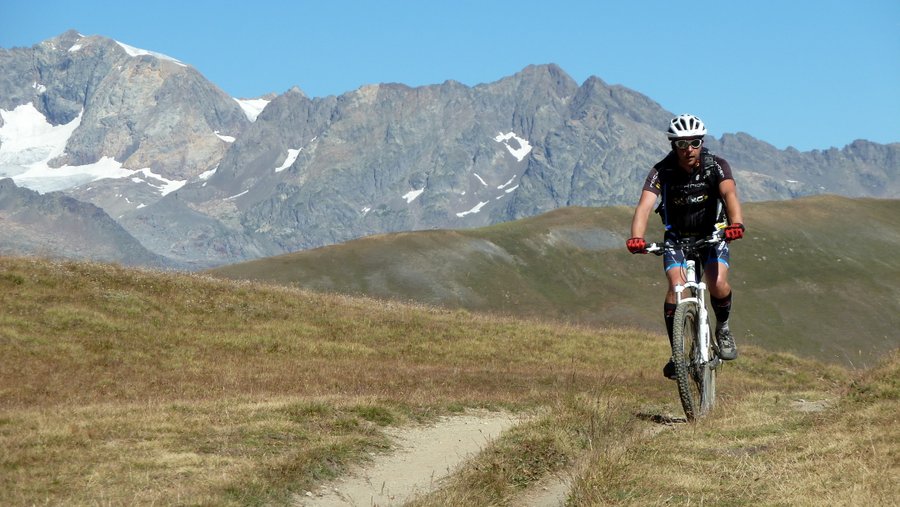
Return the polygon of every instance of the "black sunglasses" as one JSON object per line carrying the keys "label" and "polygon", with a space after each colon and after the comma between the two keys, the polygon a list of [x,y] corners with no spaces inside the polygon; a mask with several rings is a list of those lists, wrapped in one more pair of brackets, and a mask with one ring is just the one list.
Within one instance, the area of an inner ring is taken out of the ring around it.
{"label": "black sunglasses", "polygon": [[679,149],[686,149],[689,147],[698,148],[702,145],[703,141],[702,139],[698,139],[688,140],[681,139],[673,141],[674,146]]}

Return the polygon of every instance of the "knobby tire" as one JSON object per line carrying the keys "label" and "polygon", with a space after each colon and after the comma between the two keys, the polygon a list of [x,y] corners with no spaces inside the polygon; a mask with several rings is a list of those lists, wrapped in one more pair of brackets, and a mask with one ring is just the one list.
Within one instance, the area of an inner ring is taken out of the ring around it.
{"label": "knobby tire", "polygon": [[[699,347],[699,310],[696,302],[682,302],[676,309],[674,320],[674,328],[672,348],[673,358],[675,364],[677,385],[683,409],[688,420],[692,421],[707,414],[714,403],[715,395],[715,371],[710,364],[703,364],[701,358]],[[711,349],[709,357],[714,357]]]}

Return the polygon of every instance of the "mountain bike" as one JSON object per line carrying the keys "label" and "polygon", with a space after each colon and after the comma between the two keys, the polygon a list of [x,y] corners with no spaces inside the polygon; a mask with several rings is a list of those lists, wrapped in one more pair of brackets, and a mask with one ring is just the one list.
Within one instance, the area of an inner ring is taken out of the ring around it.
{"label": "mountain bike", "polygon": [[[688,420],[692,421],[707,414],[715,402],[716,370],[722,361],[718,354],[718,348],[710,330],[707,306],[705,301],[707,286],[702,280],[701,255],[710,246],[723,241],[720,230],[711,236],[703,238],[681,240],[675,243],[674,247],[684,252],[686,266],[684,283],[675,286],[676,302],[672,346],[672,354],[675,367],[678,390],[683,409]],[[666,248],[663,244],[651,243],[646,248],[646,252],[662,255]]]}

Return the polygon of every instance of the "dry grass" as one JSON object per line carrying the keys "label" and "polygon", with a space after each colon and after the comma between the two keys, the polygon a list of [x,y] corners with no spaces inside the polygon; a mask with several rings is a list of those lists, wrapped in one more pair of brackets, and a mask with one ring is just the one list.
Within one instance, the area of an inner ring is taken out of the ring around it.
{"label": "dry grass", "polygon": [[[598,337],[587,330],[477,316],[464,311],[451,311],[365,299],[323,295],[246,283],[223,282],[190,275],[163,275],[88,264],[5,261],[7,272],[25,281],[8,287],[2,297],[4,367],[0,375],[0,407],[166,400],[213,400],[244,395],[351,396],[391,396],[419,405],[426,400],[468,401],[460,393],[471,392],[472,402],[522,403],[552,389],[573,370],[586,370],[621,359],[626,351],[618,346],[619,356],[606,356],[591,348]],[[602,339],[622,343],[635,338],[633,332],[611,332]]]}
{"label": "dry grass", "polygon": [[[723,370],[720,405],[710,418],[696,425],[660,425],[679,413],[673,386],[660,378],[658,370],[666,354],[664,338],[626,330],[601,330],[322,294],[187,275],[128,270],[106,265],[0,258],[0,505],[185,504],[232,505],[281,504],[390,445],[382,429],[471,407],[504,408],[534,414],[530,421],[504,436],[459,472],[441,491],[420,500],[423,505],[502,505],[549,472],[567,471],[575,476],[574,505],[711,502],[729,504],[854,503],[865,497],[886,504],[897,497],[897,415],[897,360],[854,381],[846,370],[746,346],[741,360]],[[832,403],[824,412],[801,412],[793,402],[800,397]]]}
{"label": "dry grass", "polygon": [[[719,505],[896,505],[900,495],[900,388],[900,354],[896,354],[874,375],[860,381],[847,393],[845,383],[834,384],[835,377],[824,375],[815,382],[819,388],[807,390],[753,389],[741,396],[728,396],[712,415],[699,424],[679,425],[627,446],[613,459],[596,455],[587,473],[580,477],[573,495],[573,505],[695,505],[700,503]],[[749,385],[738,371],[730,380],[738,390]],[[860,393],[871,393],[872,386],[889,385],[868,398]]]}
{"label": "dry grass", "polygon": [[342,470],[348,458],[363,451],[383,448],[388,444],[377,429],[384,424],[400,422],[403,416],[362,400],[357,403],[285,400],[133,404],[111,404],[43,410],[18,410],[4,417],[2,427],[4,475],[0,485],[4,505],[22,505],[45,502],[53,504],[253,504],[268,498],[283,498],[285,490],[310,487],[318,480],[330,478]]}
{"label": "dry grass", "polygon": [[[0,334],[0,438],[3,450],[0,504],[112,502],[247,504],[283,501],[386,443],[378,426],[429,417],[470,406],[536,409],[556,397],[560,389],[591,390],[603,381],[603,374],[628,356],[627,344],[653,338],[625,331],[612,331],[601,337],[590,330],[480,316],[464,312],[325,295],[245,283],[226,282],[190,275],[128,270],[106,265],[0,258]],[[638,356],[648,358],[656,351],[651,346]]]}

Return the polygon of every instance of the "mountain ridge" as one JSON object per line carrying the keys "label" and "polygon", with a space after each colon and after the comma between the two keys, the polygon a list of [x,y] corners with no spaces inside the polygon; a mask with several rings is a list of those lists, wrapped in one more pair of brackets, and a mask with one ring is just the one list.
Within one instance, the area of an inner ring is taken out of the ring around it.
{"label": "mountain ridge", "polygon": [[[99,36],[84,36],[72,31],[28,49],[0,50],[0,112],[28,103],[53,124],[80,121],[41,174],[53,175],[105,162],[116,167],[116,177],[86,182],[65,190],[69,196],[100,206],[146,248],[178,265],[220,265],[337,243],[373,234],[406,230],[477,227],[537,215],[559,207],[628,205],[634,203],[647,170],[669,150],[661,131],[672,115],[646,95],[592,76],[579,85],[557,64],[530,65],[514,75],[470,87],[449,79],[441,84],[413,87],[397,83],[373,84],[336,96],[311,98],[295,87],[255,106],[265,105],[251,120],[236,99],[230,98],[188,65]],[[731,161],[744,201],[786,199],[823,193],[888,198],[900,196],[898,177],[900,143],[882,145],[859,140],[841,150],[802,152],[779,149],[739,132],[706,139],[711,150]],[[40,163],[10,150],[0,119],[0,176],[14,177]]]}

